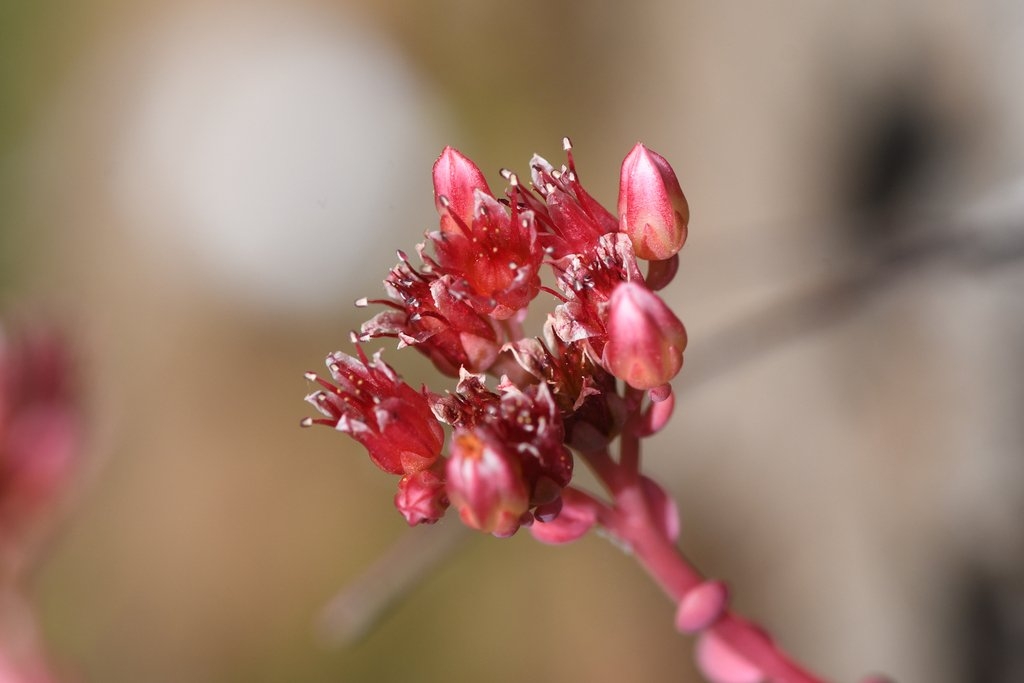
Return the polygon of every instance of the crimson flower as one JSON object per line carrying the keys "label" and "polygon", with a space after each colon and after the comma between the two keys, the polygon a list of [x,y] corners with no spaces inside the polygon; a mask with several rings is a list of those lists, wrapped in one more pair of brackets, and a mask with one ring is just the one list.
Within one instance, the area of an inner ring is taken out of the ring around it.
{"label": "crimson flower", "polygon": [[539,270],[544,254],[538,239],[533,211],[520,211],[514,204],[510,211],[493,197],[475,164],[456,150],[448,146],[434,165],[435,197],[441,219],[441,230],[427,235],[437,254],[434,270],[453,277],[452,284],[458,294],[466,298],[477,311],[498,320],[508,319],[524,309],[540,290]]}
{"label": "crimson flower", "polygon": [[326,358],[326,364],[336,384],[307,372],[307,378],[320,384],[322,389],[308,395],[307,400],[323,414],[324,418],[303,420],[304,425],[320,424],[329,425],[359,441],[368,451],[371,459],[380,469],[393,474],[412,474],[430,467],[439,457],[443,441],[443,431],[433,416],[425,396],[402,381],[394,370],[381,360],[379,351],[370,361],[358,346],[359,359],[337,351]]}
{"label": "crimson flower", "polygon": [[496,361],[500,348],[495,321],[477,312],[458,291],[455,278],[450,275],[439,276],[433,268],[416,271],[403,252],[399,252],[400,262],[391,271],[384,284],[390,299],[359,300],[356,305],[379,304],[389,307],[362,325],[361,341],[382,337],[399,338],[400,348],[407,345],[414,346],[429,358],[440,371],[450,376],[458,376],[460,366],[475,372],[486,371]]}

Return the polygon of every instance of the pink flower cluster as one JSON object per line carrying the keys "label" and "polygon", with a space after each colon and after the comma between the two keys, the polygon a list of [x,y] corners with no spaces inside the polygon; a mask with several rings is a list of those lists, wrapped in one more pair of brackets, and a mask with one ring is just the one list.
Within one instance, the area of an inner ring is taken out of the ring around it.
{"label": "pink flower cluster", "polygon": [[[308,374],[320,387],[306,398],[323,416],[302,422],[330,426],[361,442],[378,468],[400,477],[394,503],[410,524],[436,522],[453,505],[467,526],[499,536],[510,536],[522,526],[549,525],[545,540],[569,540],[585,532],[593,521],[580,506],[572,506],[573,452],[601,452],[622,430],[646,392],[650,397],[645,419],[663,424],[672,405],[669,381],[680,371],[687,339],[682,323],[655,292],[672,280],[687,233],[688,206],[673,170],[662,157],[638,143],[622,163],[617,216],[602,207],[581,185],[566,138],[567,163],[559,168],[534,155],[529,187],[513,172],[501,172],[507,183],[503,196],[495,196],[478,166],[453,148],[445,148],[433,168],[434,196],[440,225],[416,248],[422,265],[415,266],[404,252],[384,282],[387,298],[357,301],[384,307],[353,336],[356,356],[338,352],[326,358],[330,379]],[[453,391],[442,393],[411,387],[377,354],[369,358],[359,344],[378,338],[393,338],[427,356],[441,373],[458,380]],[[539,337],[523,331],[529,308],[538,301],[551,306]],[[541,284],[546,268],[555,287]],[[651,261],[643,275],[637,258]],[[446,448],[444,425],[451,432]]]}
{"label": "pink flower cluster", "polygon": [[9,555],[52,510],[68,483],[78,450],[77,410],[72,399],[68,374],[68,362],[63,345],[51,334],[42,332],[25,333],[20,337],[5,337],[0,326],[0,549]]}
{"label": "pink flower cluster", "polygon": [[47,525],[59,508],[77,465],[80,446],[77,402],[73,398],[65,348],[53,334],[36,330],[8,337],[0,326],[0,681],[12,683],[51,683],[56,680],[24,589],[29,574],[38,560]]}
{"label": "pink flower cluster", "polygon": [[[617,216],[603,208],[581,185],[567,139],[567,163],[558,169],[534,155],[528,187],[511,171],[502,171],[508,187],[496,198],[478,167],[454,149],[446,148],[434,166],[434,195],[441,224],[417,249],[422,265],[414,266],[403,252],[385,282],[387,298],[357,302],[385,307],[353,335],[357,356],[337,352],[326,359],[331,379],[306,375],[321,386],[306,398],[323,416],[302,422],[330,426],[361,442],[378,468],[400,477],[394,503],[410,524],[434,523],[453,506],[465,525],[503,538],[526,526],[537,540],[556,544],[574,541],[597,525],[629,551],[676,605],[676,630],[697,636],[697,665],[712,683],[818,683],[822,680],[791,659],[762,628],[731,611],[726,583],[702,576],[678,551],[679,519],[673,499],[640,469],[641,441],[665,427],[675,403],[670,382],[681,369],[688,336],[681,322],[657,294],[677,274],[678,252],[687,238],[688,206],[673,170],[662,157],[638,143],[622,163]],[[444,393],[410,387],[377,354],[369,359],[359,344],[380,338],[397,338],[399,347],[415,347],[456,383]],[[576,459],[588,465],[607,497],[592,494],[572,482]],[[530,307],[549,305],[541,333],[534,337],[523,332]]]}

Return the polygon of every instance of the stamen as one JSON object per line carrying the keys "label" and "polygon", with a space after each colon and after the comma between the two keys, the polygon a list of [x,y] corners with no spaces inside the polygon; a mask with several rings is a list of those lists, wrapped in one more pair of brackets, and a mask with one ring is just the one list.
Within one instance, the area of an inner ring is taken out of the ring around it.
{"label": "stamen", "polygon": [[560,293],[546,286],[541,286],[540,290],[546,292],[555,297],[564,303],[569,301],[568,299]]}

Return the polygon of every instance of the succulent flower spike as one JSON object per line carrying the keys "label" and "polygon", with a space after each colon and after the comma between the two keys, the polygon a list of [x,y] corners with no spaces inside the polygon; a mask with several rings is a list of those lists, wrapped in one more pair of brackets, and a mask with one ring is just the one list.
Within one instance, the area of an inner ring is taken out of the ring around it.
{"label": "succulent flower spike", "polygon": [[618,205],[619,217],[619,229],[631,238],[637,257],[654,261],[667,260],[676,254],[685,243],[689,218],[689,207],[675,174],[668,162],[660,155],[647,148],[641,143],[637,144],[624,160],[621,170]]}
{"label": "succulent flower spike", "polygon": [[685,328],[676,316],[658,296],[642,285],[632,282],[624,282],[615,289],[610,300],[607,327],[608,340],[603,351],[603,361],[608,371],[636,389],[653,389],[669,382],[681,370],[687,339]]}
{"label": "succulent flower spike", "polygon": [[337,351],[326,358],[326,364],[336,384],[307,372],[307,379],[319,383],[323,388],[308,395],[306,399],[326,417],[318,419],[305,418],[302,425],[323,424],[350,435],[367,449],[371,459],[380,469],[393,474],[413,474],[431,466],[439,457],[443,443],[443,430],[433,415],[425,396],[402,381],[394,370],[380,359],[379,351],[370,361],[358,346],[359,359]]}
{"label": "succulent flower spike", "polygon": [[[400,477],[393,503],[410,525],[435,523],[452,506],[467,527],[504,538],[527,526],[537,540],[552,544],[569,543],[597,526],[630,551],[675,602],[677,629],[698,634],[697,662],[713,683],[819,683],[789,660],[754,626],[729,610],[725,583],[705,580],[676,550],[681,521],[673,498],[641,470],[641,441],[665,428],[676,401],[669,382],[682,369],[687,330],[655,291],[671,283],[679,267],[678,254],[687,236],[688,207],[673,170],[664,159],[639,143],[623,161],[617,218],[605,209],[581,186],[568,140],[563,141],[568,163],[558,168],[534,155],[526,187],[512,171],[500,172],[509,184],[502,198],[495,198],[477,165],[447,146],[433,167],[434,197],[441,224],[417,250],[424,265],[415,269],[403,252],[385,282],[388,298],[371,301],[386,308],[364,324],[357,342],[386,336],[418,349],[457,384],[446,391],[414,390],[375,354],[371,361],[357,344],[358,358],[338,352],[327,358],[333,382],[308,374],[321,388],[306,397],[325,417],[302,423],[329,425],[363,443],[377,467]],[[573,485],[575,456],[587,463],[605,495],[592,495]],[[544,319],[527,315],[542,290],[557,300]],[[557,289],[541,286],[539,270],[549,265]],[[539,338],[523,329],[535,320],[545,320]],[[445,454],[443,424],[452,430]],[[637,258],[651,261],[643,276]]]}

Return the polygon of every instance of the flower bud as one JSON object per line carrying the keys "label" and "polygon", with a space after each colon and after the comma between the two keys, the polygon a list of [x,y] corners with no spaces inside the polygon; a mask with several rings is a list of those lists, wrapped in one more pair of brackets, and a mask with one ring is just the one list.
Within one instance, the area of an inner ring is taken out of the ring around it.
{"label": "flower bud", "polygon": [[670,381],[681,370],[687,338],[685,329],[680,321],[657,295],[642,285],[631,281],[618,284],[610,297],[608,318],[606,322],[607,340],[603,350],[603,363],[612,374],[636,389],[653,389]]}
{"label": "flower bud", "polygon": [[503,443],[484,430],[468,431],[457,431],[453,438],[450,458],[447,464],[447,491],[452,504],[458,509],[461,519],[467,526],[501,537],[514,535],[529,507],[529,494],[523,478],[521,466],[515,454],[508,452]]}
{"label": "flower bud", "polygon": [[554,545],[564,544],[577,540],[587,533],[597,523],[597,512],[593,501],[575,489],[567,488],[562,493],[562,504],[560,512],[552,521],[542,521],[538,515],[538,521],[530,527],[530,533],[538,540],[544,543]]}
{"label": "flower bud", "polygon": [[655,481],[645,476],[641,476],[640,482],[646,503],[652,515],[652,521],[665,538],[673,543],[678,540],[680,533],[680,521],[677,503]]}
{"label": "flower bud", "polygon": [[443,516],[449,504],[444,480],[431,470],[422,470],[413,474],[404,476],[399,482],[398,489],[394,499],[395,505],[411,526],[419,524],[433,524]]}
{"label": "flower bud", "polygon": [[728,603],[728,589],[724,581],[703,581],[685,593],[678,605],[675,620],[676,628],[683,633],[697,633],[711,626],[724,612]]}
{"label": "flower bud", "polygon": [[473,225],[475,202],[475,193],[478,189],[490,196],[490,191],[483,173],[472,161],[457,150],[448,145],[442,152],[433,167],[433,177],[435,204],[441,218],[441,233],[463,233],[464,227]]}
{"label": "flower bud", "polygon": [[637,256],[646,260],[659,261],[668,259],[678,252],[686,241],[689,216],[688,204],[673,170],[664,157],[646,148],[642,143],[638,143],[624,160],[621,168],[618,208],[620,222],[619,229],[630,237]]}

